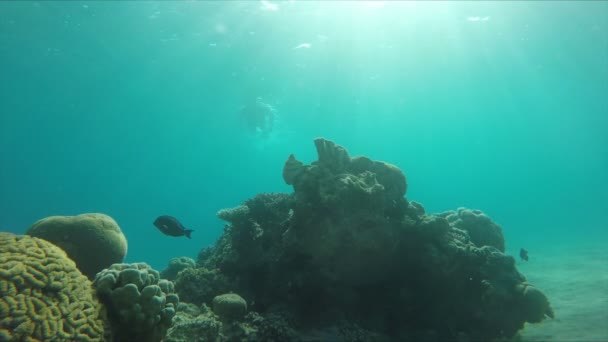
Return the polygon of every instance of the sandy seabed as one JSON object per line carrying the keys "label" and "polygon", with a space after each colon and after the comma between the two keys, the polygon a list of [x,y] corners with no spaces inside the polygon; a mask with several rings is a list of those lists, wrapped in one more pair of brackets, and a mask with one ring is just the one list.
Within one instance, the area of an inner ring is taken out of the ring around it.
{"label": "sandy seabed", "polygon": [[524,342],[535,341],[560,342],[572,341],[585,342],[608,341],[608,244],[602,239],[597,239],[602,241],[575,243],[552,244],[537,250],[529,249],[530,261],[524,262],[518,261],[517,269],[525,275],[529,282],[541,288],[548,297],[555,312],[555,320],[548,319],[538,324],[527,324],[521,334]]}

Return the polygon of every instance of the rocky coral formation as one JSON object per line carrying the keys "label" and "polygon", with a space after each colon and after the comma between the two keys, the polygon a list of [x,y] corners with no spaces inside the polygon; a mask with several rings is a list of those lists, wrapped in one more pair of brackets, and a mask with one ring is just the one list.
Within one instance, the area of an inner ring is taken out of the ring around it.
{"label": "rocky coral formation", "polygon": [[237,320],[234,316],[227,320],[219,317],[204,304],[199,307],[189,304],[180,305],[175,320],[174,326],[169,330],[164,342],[214,342],[237,341],[272,341],[267,339],[261,338],[256,327],[253,322],[249,319],[250,315],[245,318],[241,317]]}
{"label": "rocky coral formation", "polygon": [[283,312],[273,312],[264,316],[254,312],[250,312],[245,318],[249,326],[253,328],[249,335],[249,341],[265,341],[272,342],[293,341],[297,339],[303,341],[330,341],[333,339],[297,338],[306,336],[299,335],[293,327],[293,323],[289,319],[289,313]]}
{"label": "rocky coral formation", "polygon": [[179,299],[174,290],[173,282],[160,278],[159,273],[143,262],[135,264],[115,264],[99,273],[95,278],[94,283],[98,296],[108,309],[108,317],[112,327],[113,337],[115,341],[148,342],[159,342],[163,339],[171,325]]}
{"label": "rocky coral formation", "polygon": [[91,280],[99,271],[113,264],[122,262],[127,252],[127,241],[116,221],[107,215],[96,213],[88,213],[75,216],[53,216],[42,219],[36,222],[27,230],[26,234],[46,240],[62,248],[72,260],[76,262],[77,268]]}
{"label": "rocky coral formation", "polygon": [[191,304],[180,304],[174,320],[174,325],[168,330],[167,335],[163,342],[222,342],[221,335],[222,324],[206,305],[202,305],[201,308]]}
{"label": "rocky coral formation", "polygon": [[171,259],[169,263],[167,268],[163,270],[160,274],[161,278],[173,281],[177,278],[178,273],[186,269],[191,268],[195,268],[196,264],[195,260],[187,257],[177,257]]}
{"label": "rocky coral formation", "polygon": [[19,236],[7,233],[0,233],[0,341],[102,341],[104,337],[104,324],[101,306],[91,289],[91,282],[81,274],[73,261],[69,259],[63,250],[44,240],[28,236]]}
{"label": "rocky coral formation", "polygon": [[229,322],[233,321],[238,320],[244,317],[247,312],[247,304],[245,300],[237,294],[231,293],[215,296],[213,302],[213,312],[220,317],[223,322]]}
{"label": "rocky coral formation", "polygon": [[233,286],[229,283],[227,278],[217,269],[210,270],[206,268],[202,267],[200,268],[189,268],[179,273],[175,282],[175,286],[176,290],[180,295],[181,300],[198,305],[204,304],[211,305],[212,299],[216,296],[223,293],[229,292]]}
{"label": "rocky coral formation", "polygon": [[259,341],[276,342],[299,341],[335,341],[356,342],[379,341],[392,341],[388,336],[368,331],[353,323],[346,321],[340,321],[335,325],[322,328],[310,328],[299,331],[294,329],[293,317],[286,311],[273,312],[265,315],[250,311],[245,317],[237,321],[223,321],[217,316],[204,304],[199,308],[191,304],[180,304],[180,307],[174,319],[174,325],[169,330],[163,342],[209,342],[242,341],[255,342]]}
{"label": "rocky coral formation", "polygon": [[[351,157],[344,148],[324,139],[315,139],[319,160],[307,165],[290,156],[283,169],[283,180],[294,187],[294,194],[261,194],[233,209],[221,211],[218,216],[228,222],[222,235],[214,247],[201,252],[198,269],[182,271],[178,277],[179,291],[188,291],[204,285],[213,290],[195,298],[208,304],[213,296],[221,294],[220,287],[240,294],[251,305],[246,320],[259,314],[258,323],[279,312],[293,318],[285,331],[293,331],[300,339],[308,336],[356,340],[366,338],[410,341],[483,340],[510,338],[527,322],[537,322],[554,314],[545,295],[537,288],[528,284],[524,276],[517,271],[514,258],[504,254],[504,241],[500,227],[479,211],[465,209],[437,215],[427,214],[420,203],[406,201],[407,182],[404,174],[396,166],[364,157]],[[217,287],[216,278],[222,285]]]}
{"label": "rocky coral formation", "polygon": [[502,233],[502,228],[481,211],[464,208],[458,208],[457,211],[449,211],[439,214],[438,215],[447,219],[451,226],[467,232],[470,239],[477,247],[492,246],[504,253],[505,249],[505,244],[504,237]]}

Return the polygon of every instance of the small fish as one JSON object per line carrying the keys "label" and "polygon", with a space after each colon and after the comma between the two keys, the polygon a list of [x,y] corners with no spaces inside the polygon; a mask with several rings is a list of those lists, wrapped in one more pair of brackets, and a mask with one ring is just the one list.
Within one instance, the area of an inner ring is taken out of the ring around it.
{"label": "small fish", "polygon": [[190,239],[191,232],[194,230],[187,229],[175,218],[171,216],[166,215],[162,215],[157,218],[153,223],[160,231],[166,235],[173,236],[185,236]]}
{"label": "small fish", "polygon": [[520,254],[519,254],[521,259],[527,261],[529,260],[528,253],[528,251],[526,249],[522,248],[520,250]]}

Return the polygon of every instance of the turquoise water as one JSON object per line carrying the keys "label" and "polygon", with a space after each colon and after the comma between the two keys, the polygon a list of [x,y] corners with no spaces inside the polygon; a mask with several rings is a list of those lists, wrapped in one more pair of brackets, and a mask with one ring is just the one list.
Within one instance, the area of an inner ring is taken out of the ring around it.
{"label": "turquoise water", "polygon": [[[22,234],[34,221],[47,216],[102,212],[115,217],[129,241],[128,261],[144,261],[161,270],[175,255],[195,257],[200,248],[214,243],[224,225],[215,215],[219,209],[236,206],[259,192],[291,192],[281,178],[282,165],[291,152],[306,163],[316,159],[312,138],[322,136],[346,147],[352,155],[364,155],[398,165],[408,177],[408,199],[420,202],[432,213],[464,206],[483,210],[503,227],[509,253],[526,246],[532,256],[546,244],[607,239],[608,185],[608,2],[494,2],[490,3],[440,2],[207,2],[4,2],[0,4],[0,229]],[[250,133],[238,119],[239,108],[257,96],[278,111],[274,129],[267,138]],[[192,240],[163,236],[151,223],[162,214],[173,215],[194,231]]]}

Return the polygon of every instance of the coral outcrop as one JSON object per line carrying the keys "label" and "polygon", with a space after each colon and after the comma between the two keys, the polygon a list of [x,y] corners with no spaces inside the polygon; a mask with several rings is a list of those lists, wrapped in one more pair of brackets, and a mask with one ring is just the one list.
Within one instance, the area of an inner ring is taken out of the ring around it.
{"label": "coral outcrop", "polygon": [[225,340],[221,338],[222,324],[213,313],[206,305],[202,305],[200,308],[192,304],[180,303],[175,317],[173,326],[168,330],[167,335],[163,342],[219,342]]}
{"label": "coral outcrop", "polygon": [[247,303],[242,297],[237,294],[231,293],[215,296],[213,302],[213,312],[220,317],[221,321],[228,322],[243,318],[247,312]]}
{"label": "coral outcrop", "polygon": [[505,244],[504,237],[502,233],[502,228],[481,211],[464,208],[458,208],[457,211],[448,211],[437,215],[447,219],[451,226],[467,232],[470,239],[477,247],[492,246],[504,253],[505,251]]}
{"label": "coral outcrop", "polygon": [[96,213],[88,213],[75,216],[53,216],[42,219],[36,222],[27,230],[26,234],[46,240],[62,248],[72,260],[74,260],[79,270],[90,279],[94,278],[97,273],[113,264],[122,262],[127,252],[127,241],[116,221],[107,215]]}
{"label": "coral outcrop", "polygon": [[160,274],[161,278],[173,281],[177,278],[177,274],[185,269],[191,268],[195,268],[196,264],[195,260],[187,257],[177,257],[171,259],[167,268],[163,270]]}
{"label": "coral outcrop", "polygon": [[19,236],[7,233],[0,233],[0,341],[104,341],[104,324],[101,306],[92,290],[90,281],[80,273],[74,262],[68,258],[65,252],[58,247],[44,240],[28,236]]}
{"label": "coral outcrop", "polygon": [[204,304],[211,305],[212,299],[217,295],[228,292],[233,288],[224,275],[216,269],[210,270],[201,266],[200,268],[188,268],[178,274],[175,284],[176,291],[180,294],[181,300],[198,305]]}
{"label": "coral outcrop", "polygon": [[160,278],[159,273],[143,262],[135,264],[115,264],[99,273],[95,278],[94,283],[98,296],[108,309],[108,318],[112,327],[114,341],[147,342],[161,342],[171,325],[179,299],[174,290],[173,282]]}
{"label": "coral outcrop", "polygon": [[297,332],[293,327],[293,323],[289,318],[289,313],[283,312],[272,312],[265,315],[261,315],[255,312],[250,312],[246,317],[247,323],[254,329],[250,334],[250,341],[264,341],[275,342],[300,340],[305,341],[327,341],[336,340],[338,339],[319,338],[319,336],[309,336],[310,338],[305,338],[308,336],[299,336]]}
{"label": "coral outcrop", "polygon": [[253,322],[250,318],[251,314],[247,314],[247,318],[239,317],[239,320],[231,319],[222,319],[204,304],[199,307],[191,304],[180,304],[175,319],[175,324],[168,332],[167,336],[163,342],[212,342],[235,341],[273,341],[258,334],[257,322]]}
{"label": "coral outcrop", "polygon": [[501,228],[482,212],[463,208],[438,215],[428,214],[420,203],[406,200],[407,183],[405,175],[397,166],[363,157],[351,157],[344,148],[324,139],[315,139],[318,160],[307,166],[290,155],[283,169],[283,180],[294,187],[294,194],[271,193],[258,195],[235,208],[220,211],[217,216],[229,223],[213,248],[204,250],[199,256],[198,268],[185,270],[177,277],[178,289],[185,297],[204,285],[208,291],[195,297],[197,305],[203,302],[209,305],[212,298],[226,292],[239,293],[250,305],[245,320],[257,331],[246,336],[255,336],[263,331],[269,316],[292,317],[281,330],[266,330],[286,340],[292,337],[296,339],[398,340],[407,341],[488,340],[511,338],[528,322],[534,323],[555,315],[548,300],[539,289],[527,283],[526,278],[516,269],[514,258],[504,254],[504,241]]}

